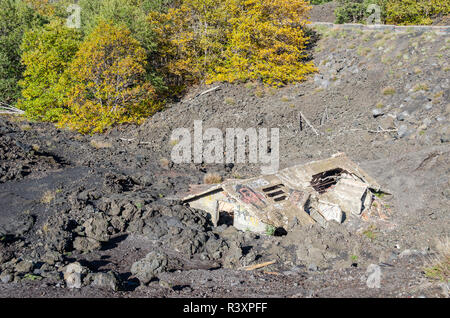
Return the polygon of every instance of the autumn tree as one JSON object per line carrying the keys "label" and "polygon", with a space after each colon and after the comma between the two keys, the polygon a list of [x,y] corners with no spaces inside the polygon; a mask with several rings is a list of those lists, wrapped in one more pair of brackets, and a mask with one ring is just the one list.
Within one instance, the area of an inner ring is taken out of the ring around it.
{"label": "autumn tree", "polygon": [[227,0],[218,2],[213,0],[184,0],[179,5],[164,12],[150,12],[148,20],[156,36],[158,50],[153,55],[152,62],[155,68],[165,75],[170,86],[180,86],[198,81],[206,76],[208,69],[211,69],[224,49],[230,28],[228,21],[230,12],[227,7]]}
{"label": "autumn tree", "polygon": [[100,21],[109,21],[116,26],[125,27],[130,30],[132,37],[138,41],[140,45],[145,51],[147,56],[146,71],[147,80],[160,91],[165,88],[162,75],[157,72],[152,63],[154,59],[155,52],[159,51],[157,35],[148,21],[147,17],[150,12],[165,12],[170,3],[176,0],[80,0],[78,3],[81,9],[81,23],[83,34],[90,34],[97,26]]}
{"label": "autumn tree", "polygon": [[158,104],[154,100],[154,88],[145,79],[145,72],[146,56],[145,51],[131,35],[130,31],[124,27],[118,27],[109,22],[101,22],[85,40],[70,65],[62,80],[62,85],[68,88],[66,96],[67,113],[60,122],[59,126],[67,126],[84,133],[100,132],[114,123],[135,122],[142,118],[150,115],[158,109]]}
{"label": "autumn tree", "polygon": [[312,62],[306,62],[307,55],[306,48],[309,38],[305,33],[305,27],[307,23],[307,15],[310,8],[307,1],[301,0],[229,0],[229,6],[232,17],[230,21],[232,28],[222,61],[210,74],[209,81],[245,81],[250,79],[259,80],[270,85],[280,85],[304,80],[306,74],[313,72],[315,68]]}
{"label": "autumn tree", "polygon": [[19,83],[22,88],[22,96],[18,103],[19,107],[25,110],[27,115],[32,118],[49,121],[56,121],[64,110],[63,99],[63,90],[58,84],[62,75],[77,51],[81,40],[81,34],[77,30],[68,28],[65,25],[64,20],[55,19],[50,23],[43,26],[34,28],[25,33],[21,47],[22,51],[22,61],[25,66],[23,78]]}
{"label": "autumn tree", "polygon": [[184,0],[179,7],[171,9],[166,13],[151,13],[148,18],[159,38],[159,56],[153,61],[160,61],[158,67],[161,67],[179,83],[188,82],[204,79],[209,83],[216,81],[232,81],[260,80],[271,85],[280,85],[303,80],[305,75],[315,70],[313,64],[306,61],[307,56],[306,49],[309,39],[305,32],[307,14],[310,8],[306,0],[226,0],[218,2],[210,0]]}

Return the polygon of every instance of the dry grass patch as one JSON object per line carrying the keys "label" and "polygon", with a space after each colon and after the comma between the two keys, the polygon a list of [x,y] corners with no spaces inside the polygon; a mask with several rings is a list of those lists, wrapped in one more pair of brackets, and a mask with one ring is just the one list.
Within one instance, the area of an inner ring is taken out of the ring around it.
{"label": "dry grass patch", "polygon": [[206,184],[217,184],[222,182],[222,176],[217,173],[208,173],[204,176],[203,181]]}
{"label": "dry grass patch", "polygon": [[317,87],[319,88],[315,88],[314,93],[319,93],[325,90],[324,89],[323,87]]}
{"label": "dry grass patch", "polygon": [[169,145],[172,147],[176,146],[180,141],[178,140],[180,139],[170,139],[169,141]]}
{"label": "dry grass patch", "polygon": [[259,88],[255,90],[254,95],[257,97],[262,98],[264,95],[264,91],[261,89]]}
{"label": "dry grass patch", "polygon": [[396,93],[396,89],[394,87],[390,86],[386,87],[382,90],[383,95],[387,96],[390,95],[394,95]]}
{"label": "dry grass patch", "polygon": [[170,160],[169,160],[166,158],[161,158],[159,161],[161,167],[165,169],[168,169],[170,165]]}
{"label": "dry grass patch", "polygon": [[429,260],[429,264],[424,268],[425,275],[429,278],[438,280],[446,282],[449,282],[450,278],[450,241],[449,237],[444,238],[446,239],[441,240],[437,240],[436,245],[436,249],[437,253],[433,258]]}
{"label": "dry grass patch", "polygon": [[422,83],[424,84],[418,84],[413,88],[414,92],[421,91],[429,91],[429,89],[430,89],[428,84],[426,83]]}
{"label": "dry grass patch", "polygon": [[32,127],[28,124],[22,124],[24,125],[20,125],[20,129],[24,131],[30,131]]}
{"label": "dry grass patch", "polygon": [[109,142],[93,139],[92,139],[90,143],[93,148],[97,149],[112,148],[113,145]]}
{"label": "dry grass patch", "polygon": [[257,85],[256,83],[252,82],[247,82],[245,85],[246,88],[248,89],[252,89],[256,87]]}
{"label": "dry grass patch", "polygon": [[378,109],[380,109],[384,107],[384,104],[382,102],[378,102],[375,107]]}
{"label": "dry grass patch", "polygon": [[442,91],[435,93],[433,96],[433,98],[438,99],[442,97],[443,97],[444,93],[444,91]]}
{"label": "dry grass patch", "polygon": [[56,192],[54,191],[48,190],[46,191],[45,191],[41,199],[41,203],[45,204],[49,204],[50,203],[54,200],[56,196]]}
{"label": "dry grass patch", "polygon": [[363,47],[359,46],[357,50],[357,54],[361,56],[366,56],[371,52],[371,48],[367,47]]}
{"label": "dry grass patch", "polygon": [[228,105],[234,105],[236,102],[234,98],[230,97],[226,97],[224,100],[224,103]]}

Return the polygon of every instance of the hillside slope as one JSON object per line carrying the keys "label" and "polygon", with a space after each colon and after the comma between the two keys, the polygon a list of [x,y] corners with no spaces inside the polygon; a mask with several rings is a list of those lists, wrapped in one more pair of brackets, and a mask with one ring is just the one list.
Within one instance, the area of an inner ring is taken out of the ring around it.
{"label": "hillside slope", "polygon": [[[422,272],[427,260],[436,250],[435,241],[449,236],[449,115],[449,36],[430,32],[396,33],[377,31],[335,30],[319,27],[320,38],[312,49],[314,60],[320,71],[302,83],[277,89],[254,84],[219,84],[194,88],[181,100],[149,119],[141,126],[119,126],[102,135],[91,137],[53,128],[50,124],[24,122],[10,118],[1,118],[1,134],[0,233],[4,238],[0,244],[2,286],[0,296],[71,296],[208,296],[351,297],[374,296],[402,297],[407,296],[446,296],[444,287],[426,278]],[[235,231],[234,227],[211,228],[203,211],[193,211],[168,198],[187,191],[190,184],[200,184],[206,172],[217,172],[225,178],[250,177],[260,173],[259,165],[250,164],[222,165],[192,164],[177,165],[170,161],[172,131],[177,128],[193,129],[194,120],[203,120],[203,128],[280,128],[280,168],[328,157],[337,152],[344,152],[366,170],[393,195],[382,197],[391,213],[386,221],[372,220],[355,228],[336,225],[324,230],[316,226],[309,228],[296,227],[284,237],[269,237]],[[116,292],[105,288],[100,292],[86,279],[81,290],[63,289],[62,267],[77,260],[90,271],[92,277],[101,272],[114,271],[122,291]],[[130,271],[131,265],[153,249],[168,254],[170,271],[164,272],[147,286],[140,286]],[[384,264],[381,290],[366,287],[366,270],[370,264]],[[273,260],[278,261],[263,272],[242,272],[237,267]],[[300,111],[318,131],[318,136],[310,127],[298,125]],[[43,278],[43,282],[31,280],[27,273]],[[198,96],[212,86],[220,86],[217,90]]]}

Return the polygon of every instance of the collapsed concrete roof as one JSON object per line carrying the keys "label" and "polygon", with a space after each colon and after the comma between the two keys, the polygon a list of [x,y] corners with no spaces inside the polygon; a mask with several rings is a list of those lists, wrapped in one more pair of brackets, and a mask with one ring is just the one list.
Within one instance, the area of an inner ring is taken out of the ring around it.
{"label": "collapsed concrete roof", "polygon": [[281,228],[286,229],[293,221],[305,225],[317,222],[326,227],[327,222],[333,220],[342,223],[346,212],[359,215],[371,206],[373,196],[370,190],[378,192],[381,186],[343,153],[338,153],[327,159],[294,166],[281,170],[277,173],[248,179],[232,179],[216,185],[199,185],[194,193],[185,197],[181,200],[192,207],[208,212],[214,225],[230,220],[235,227],[241,230],[262,233],[267,233],[270,229]]}

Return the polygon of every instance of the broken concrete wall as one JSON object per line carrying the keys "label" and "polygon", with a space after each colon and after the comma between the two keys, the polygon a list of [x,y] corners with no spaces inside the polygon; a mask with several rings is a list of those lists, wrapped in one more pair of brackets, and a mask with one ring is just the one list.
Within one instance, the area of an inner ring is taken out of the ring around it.
{"label": "broken concrete wall", "polygon": [[359,216],[362,213],[366,206],[370,205],[371,201],[371,194],[368,185],[363,182],[356,180],[347,174],[340,179],[335,186],[328,191],[320,195],[320,199],[323,201],[336,204],[346,213],[351,213]]}
{"label": "broken concrete wall", "polygon": [[226,199],[227,195],[221,187],[213,187],[206,192],[202,195],[193,195],[192,198],[185,198],[185,203],[189,203],[191,207],[196,209],[203,210],[209,213],[211,217],[211,221],[216,227],[219,220],[219,211],[225,207],[220,207],[218,204],[219,201],[223,201]]}
{"label": "broken concrete wall", "polygon": [[183,198],[184,202],[189,203],[191,207],[204,210],[208,212],[214,225],[218,225],[222,213],[226,213],[232,220],[232,225],[241,230],[262,233],[267,232],[268,227],[286,228],[294,222],[305,225],[317,222],[325,228],[328,221],[344,222],[345,214],[360,215],[365,209],[369,208],[372,202],[372,194],[369,189],[379,191],[380,187],[377,182],[343,154],[339,153],[330,158],[284,169],[275,174],[242,180],[228,180],[218,186],[208,187],[205,191]]}
{"label": "broken concrete wall", "polygon": [[270,176],[259,177],[246,180],[234,180],[223,184],[223,188],[236,203],[240,210],[239,220],[247,222],[255,218],[266,224],[279,228],[283,228],[287,227],[290,221],[296,218],[300,224],[311,224],[315,222],[310,217],[304,210],[304,199],[306,193],[285,187],[275,174]]}
{"label": "broken concrete wall", "polygon": [[277,175],[285,184],[293,188],[307,188],[311,186],[311,181],[315,175],[328,171],[340,169],[356,176],[364,182],[368,184],[369,188],[379,192],[380,185],[362,169],[348,158],[344,153],[338,153],[327,159],[308,163],[304,165],[298,165],[281,170]]}

